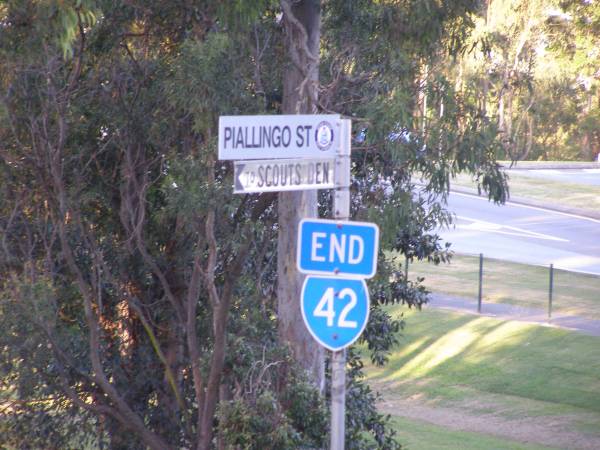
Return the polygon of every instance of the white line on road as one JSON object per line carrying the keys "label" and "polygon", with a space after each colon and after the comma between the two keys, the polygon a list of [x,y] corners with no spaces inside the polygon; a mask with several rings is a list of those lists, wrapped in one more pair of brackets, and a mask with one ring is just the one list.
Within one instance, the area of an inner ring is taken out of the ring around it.
{"label": "white line on road", "polygon": [[539,239],[563,242],[569,242],[569,240],[541,233],[531,231],[516,227],[489,222],[462,216],[457,216],[458,219],[466,220],[472,222],[470,225],[457,225],[457,228],[496,233],[500,234]]}
{"label": "white line on road", "polygon": [[526,171],[531,172],[537,173],[556,174],[560,175],[563,173],[562,172],[556,169],[529,169]]}
{"label": "white line on road", "polygon": [[[506,202],[506,204],[511,206],[529,209],[546,212],[582,220],[586,220],[595,223],[600,224],[600,220],[588,217],[575,214],[558,211],[552,209],[539,207],[517,203],[511,202]],[[475,198],[484,201],[489,202],[489,199],[473,194],[469,194],[458,192],[451,191],[451,195],[457,195],[465,197]]]}

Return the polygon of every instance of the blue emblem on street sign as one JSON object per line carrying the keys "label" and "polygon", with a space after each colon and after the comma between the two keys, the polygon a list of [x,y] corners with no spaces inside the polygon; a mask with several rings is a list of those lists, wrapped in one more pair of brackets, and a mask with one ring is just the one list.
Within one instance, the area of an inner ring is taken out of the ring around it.
{"label": "blue emblem on street sign", "polygon": [[369,278],[375,275],[376,271],[379,235],[379,230],[376,224],[371,223],[317,219],[304,219],[299,223],[297,262],[298,270],[303,273],[314,274],[334,274],[354,278]]}
{"label": "blue emblem on street sign", "polygon": [[338,351],[352,344],[362,333],[368,320],[369,312],[369,297],[366,282],[362,279],[356,279],[332,278],[307,276],[304,282],[301,298],[301,308],[304,321],[309,331],[316,341],[329,350]]}

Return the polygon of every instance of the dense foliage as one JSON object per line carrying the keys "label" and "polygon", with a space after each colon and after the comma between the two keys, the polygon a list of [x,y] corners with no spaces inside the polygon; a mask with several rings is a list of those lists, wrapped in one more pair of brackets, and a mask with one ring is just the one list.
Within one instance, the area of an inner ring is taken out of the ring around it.
{"label": "dense foliage", "polygon": [[494,0],[483,4],[469,45],[478,50],[464,55],[454,69],[457,82],[480,88],[478,100],[495,119],[500,134],[504,158],[515,160],[595,160],[600,152],[600,78],[599,54],[600,22],[600,7],[597,2],[581,0],[558,1],[550,0]]}
{"label": "dense foliage", "polygon": [[[0,284],[0,441],[7,448],[221,448],[278,449],[323,447],[327,439],[327,403],[278,339],[275,295],[277,215],[273,194],[232,196],[231,164],[216,161],[217,120],[220,114],[280,113],[281,109],[286,27],[279,2],[96,1],[10,0],[0,3]],[[506,182],[495,161],[502,149],[495,123],[478,100],[478,86],[457,85],[445,63],[464,52],[478,1],[413,1],[323,0],[319,108],[354,118],[352,217],[375,221],[383,230],[383,248],[398,250],[404,257],[444,261],[450,253],[434,233],[438,226],[452,222],[442,205],[453,174],[470,171],[493,200],[502,202],[507,196]],[[381,252],[378,275],[370,284],[373,312],[363,339],[375,364],[384,364],[403,324],[387,315],[382,306],[403,301],[418,308],[427,298],[419,281],[406,280],[395,255]],[[398,443],[375,407],[376,397],[362,381],[360,357],[349,353],[348,448],[396,448]],[[329,214],[329,193],[320,196],[322,214]]]}

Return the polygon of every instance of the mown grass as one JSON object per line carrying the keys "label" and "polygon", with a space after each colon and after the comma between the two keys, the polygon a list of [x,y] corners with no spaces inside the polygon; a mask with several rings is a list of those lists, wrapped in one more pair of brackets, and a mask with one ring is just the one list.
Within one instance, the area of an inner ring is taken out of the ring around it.
{"label": "mown grass", "polygon": [[[546,311],[548,307],[549,291],[549,268],[484,258],[483,273],[483,303],[506,303],[518,306]],[[473,299],[477,299],[479,282],[479,258],[475,256],[455,255],[449,264],[436,265],[416,261],[409,265],[409,277],[413,279],[417,277],[425,277],[424,285],[431,291]],[[581,274],[555,269],[552,306],[553,314],[575,315],[600,320],[600,277],[591,275]]]}
{"label": "mown grass", "polygon": [[398,440],[402,443],[403,447],[409,450],[454,450],[458,449],[465,450],[480,450],[484,449],[507,450],[540,450],[549,448],[532,444],[525,444],[507,440],[496,437],[478,433],[452,430],[421,421],[409,419],[401,417],[394,417],[392,420],[392,426],[397,431]]}
{"label": "mown grass", "polygon": [[408,323],[401,339],[401,346],[390,358],[389,363],[383,367],[367,366],[367,380],[380,392],[388,405],[398,399],[416,399],[423,404],[462,408],[470,414],[495,413],[508,419],[549,416],[569,416],[573,421],[574,427],[583,431],[595,430],[600,436],[600,338],[559,329],[466,314],[430,309],[415,312],[399,306],[389,309],[393,315],[404,313]]}
{"label": "mown grass", "polygon": [[[527,198],[543,202],[553,203],[564,207],[575,208],[597,212],[600,208],[600,186],[586,184],[568,183],[553,179],[549,179],[533,176],[525,171],[509,171],[509,179],[510,195],[514,197]],[[476,184],[472,180],[470,175],[465,174],[461,174],[451,181],[451,185],[455,186],[471,188],[476,188]]]}

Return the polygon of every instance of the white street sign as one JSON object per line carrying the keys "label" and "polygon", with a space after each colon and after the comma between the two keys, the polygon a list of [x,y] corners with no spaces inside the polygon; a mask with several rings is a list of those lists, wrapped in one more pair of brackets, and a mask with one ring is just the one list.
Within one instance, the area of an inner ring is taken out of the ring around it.
{"label": "white street sign", "polygon": [[277,159],[275,160],[258,160],[238,161],[234,162],[234,193],[268,192],[315,189],[329,189],[334,188],[334,159]]}
{"label": "white street sign", "polygon": [[220,160],[240,160],[300,158],[333,158],[340,145],[341,139],[341,119],[339,115],[256,115],[252,116],[223,116],[219,117],[218,156]]}

